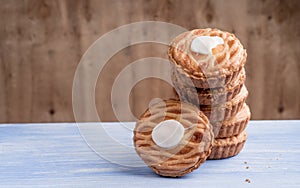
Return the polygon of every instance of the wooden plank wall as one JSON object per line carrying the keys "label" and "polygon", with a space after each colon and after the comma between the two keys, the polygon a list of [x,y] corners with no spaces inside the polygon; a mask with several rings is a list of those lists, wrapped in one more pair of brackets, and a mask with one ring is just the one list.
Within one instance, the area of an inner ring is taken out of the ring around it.
{"label": "wooden plank wall", "polygon": [[[247,84],[250,94],[247,101],[252,109],[252,119],[300,119],[300,11],[300,1],[294,0],[193,0],[188,1],[178,0],[137,0],[133,1],[125,0],[0,0],[0,122],[51,122],[74,121],[72,106],[72,84],[75,71],[81,57],[87,49],[94,41],[107,32],[117,27],[133,22],[149,20],[163,21],[176,24],[189,29],[211,27],[215,27],[235,33],[240,39],[248,51],[247,72]],[[129,47],[121,51],[112,58],[99,78],[96,89],[96,102],[98,113],[103,121],[116,121],[110,102],[110,94],[111,86],[115,78],[122,69],[133,61],[144,57],[153,56],[166,58],[166,46],[154,44],[142,44]],[[130,102],[133,113],[138,115],[145,110],[150,100],[154,97],[168,98],[173,96],[172,89],[169,85],[159,80],[148,79],[139,83],[132,91]],[[122,120],[132,120],[125,114]]]}

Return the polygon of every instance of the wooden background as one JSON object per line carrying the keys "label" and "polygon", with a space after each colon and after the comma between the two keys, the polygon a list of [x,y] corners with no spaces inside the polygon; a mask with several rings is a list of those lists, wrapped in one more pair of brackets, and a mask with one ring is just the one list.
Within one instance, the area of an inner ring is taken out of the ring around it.
{"label": "wooden background", "polygon": [[[117,27],[133,22],[150,20],[163,21],[176,24],[189,29],[211,27],[215,27],[235,33],[247,49],[248,53],[248,59],[246,67],[247,75],[247,84],[250,94],[247,101],[252,109],[252,119],[300,119],[300,6],[300,1],[296,0],[210,0],[169,1],[149,0],[77,0],[0,0],[0,122],[48,122],[75,121],[72,109],[72,84],[75,71],[81,57],[87,49],[94,41],[107,32]],[[142,44],[129,47],[121,51],[112,58],[99,78],[96,89],[96,104],[99,115],[103,121],[117,121],[111,107],[110,98],[111,85],[118,74],[125,66],[138,59],[149,56],[166,57],[167,46],[154,44]],[[132,112],[137,116],[144,111],[152,97],[168,98],[173,96],[172,89],[169,85],[161,81],[153,79],[148,79],[141,82],[133,88],[130,99]],[[132,120],[124,115],[123,120]]]}

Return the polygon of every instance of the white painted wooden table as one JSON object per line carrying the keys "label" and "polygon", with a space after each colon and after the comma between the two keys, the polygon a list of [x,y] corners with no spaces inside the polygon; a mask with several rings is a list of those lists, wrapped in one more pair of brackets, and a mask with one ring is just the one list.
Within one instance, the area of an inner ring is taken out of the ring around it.
{"label": "white painted wooden table", "polygon": [[[156,175],[148,167],[126,167],[111,163],[103,159],[89,147],[81,136],[77,126],[73,123],[55,124],[0,124],[0,187],[123,187],[196,187],[200,188],[215,187],[281,187],[300,187],[300,121],[251,121],[247,128],[248,138],[244,149],[238,156],[223,160],[207,161],[197,170],[181,178],[164,178]],[[128,129],[120,128],[119,123],[106,123],[101,125],[115,135],[119,135],[118,140],[130,145],[132,141],[132,132]],[[117,155],[130,162],[131,158],[115,151]],[[135,123],[127,123],[132,127]],[[246,182],[246,178],[250,180],[250,183]],[[100,126],[98,123],[92,126]]]}

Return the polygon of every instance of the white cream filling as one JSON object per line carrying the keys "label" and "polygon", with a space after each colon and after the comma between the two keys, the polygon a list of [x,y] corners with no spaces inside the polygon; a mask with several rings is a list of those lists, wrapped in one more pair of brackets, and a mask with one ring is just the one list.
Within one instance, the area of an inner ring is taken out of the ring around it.
{"label": "white cream filling", "polygon": [[161,122],[153,129],[152,134],[152,138],[156,145],[160,146],[159,147],[168,149],[177,146],[180,142],[184,135],[184,129],[183,125],[179,122],[175,120],[166,120]]}
{"label": "white cream filling", "polygon": [[194,38],[191,44],[191,50],[196,53],[205,54],[212,54],[212,49],[216,47],[216,46],[220,44],[224,44],[224,40],[220,37],[216,36],[210,37],[212,36],[199,36],[195,38]]}

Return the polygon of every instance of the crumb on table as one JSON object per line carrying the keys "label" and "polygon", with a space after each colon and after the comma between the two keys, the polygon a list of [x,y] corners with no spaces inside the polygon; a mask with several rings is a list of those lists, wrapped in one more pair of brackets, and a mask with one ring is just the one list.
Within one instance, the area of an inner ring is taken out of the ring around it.
{"label": "crumb on table", "polygon": [[250,179],[246,178],[248,179],[245,179],[245,182],[250,183]]}

